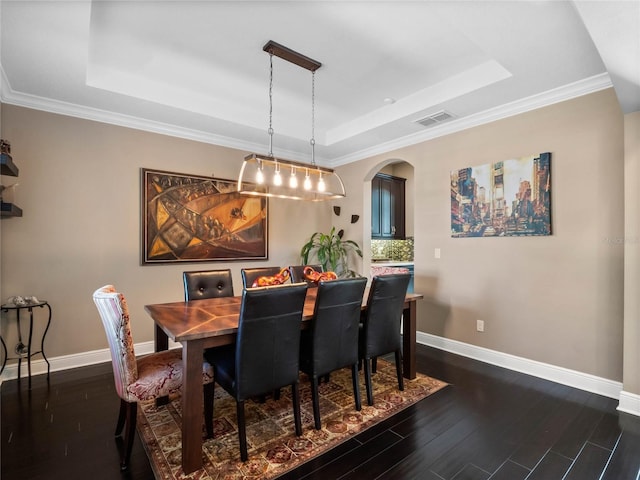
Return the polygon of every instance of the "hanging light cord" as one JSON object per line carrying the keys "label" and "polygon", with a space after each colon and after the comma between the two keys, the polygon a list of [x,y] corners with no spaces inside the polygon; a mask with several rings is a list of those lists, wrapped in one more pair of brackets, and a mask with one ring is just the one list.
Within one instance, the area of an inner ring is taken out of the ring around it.
{"label": "hanging light cord", "polygon": [[269,95],[269,127],[268,131],[269,137],[269,149],[268,156],[273,158],[273,153],[272,149],[273,145],[273,135],[274,131],[272,127],[273,105],[273,53],[270,52],[269,56],[270,58],[270,72]]}
{"label": "hanging light cord", "polygon": [[310,141],[311,149],[311,165],[315,166],[315,124],[315,71],[312,71],[312,89],[311,96],[312,100],[311,119],[311,137]]}

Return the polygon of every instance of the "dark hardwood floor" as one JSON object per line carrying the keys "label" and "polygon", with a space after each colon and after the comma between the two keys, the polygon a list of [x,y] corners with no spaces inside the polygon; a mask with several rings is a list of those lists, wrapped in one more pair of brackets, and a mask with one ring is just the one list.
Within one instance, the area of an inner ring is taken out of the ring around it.
{"label": "dark hardwood floor", "polygon": [[[640,480],[640,418],[616,412],[618,401],[430,348],[417,345],[418,371],[452,383],[448,387],[282,477],[286,479],[338,479],[513,480],[526,479],[561,480]],[[119,403],[114,389],[110,363],[51,374],[49,387],[44,376],[34,377],[31,393],[27,389],[27,382],[8,381],[3,383],[0,391],[1,425],[1,480],[72,479],[154,479],[139,438],[134,445],[130,470],[122,475],[118,467],[118,448],[113,436]]]}

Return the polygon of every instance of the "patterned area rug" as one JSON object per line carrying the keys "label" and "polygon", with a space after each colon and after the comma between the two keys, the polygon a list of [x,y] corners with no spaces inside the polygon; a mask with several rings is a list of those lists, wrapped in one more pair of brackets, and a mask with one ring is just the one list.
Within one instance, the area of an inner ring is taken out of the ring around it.
{"label": "patterned area rug", "polygon": [[446,386],[444,382],[418,374],[415,380],[406,380],[403,393],[398,390],[394,364],[379,359],[377,373],[373,375],[374,407],[366,405],[366,392],[364,386],[364,373],[360,372],[362,411],[355,411],[350,369],[333,372],[329,383],[321,383],[319,388],[322,429],[318,431],[314,429],[310,386],[307,376],[301,375],[300,388],[303,435],[297,438],[294,429],[290,387],[284,388],[278,401],[268,397],[265,403],[251,401],[245,402],[249,461],[240,462],[236,418],[236,403],[219,385],[215,386],[214,421],[214,438],[203,442],[204,468],[185,476],[181,470],[181,408],[180,397],[173,398],[169,404],[157,408],[152,402],[142,404],[138,416],[138,429],[157,480],[195,479],[199,480],[272,479],[293,469]]}

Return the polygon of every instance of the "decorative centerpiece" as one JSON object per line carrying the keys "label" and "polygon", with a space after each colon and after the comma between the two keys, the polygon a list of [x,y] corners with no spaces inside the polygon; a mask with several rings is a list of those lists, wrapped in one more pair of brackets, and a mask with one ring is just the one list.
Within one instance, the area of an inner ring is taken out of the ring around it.
{"label": "decorative centerpiece", "polygon": [[252,287],[257,287],[278,285],[282,284],[289,280],[290,274],[288,268],[283,268],[279,273],[273,276],[264,276],[258,277],[253,281]]}
{"label": "decorative centerpiece", "polygon": [[310,266],[306,266],[303,270],[303,274],[305,279],[316,284],[322,281],[334,280],[338,278],[337,274],[331,271],[325,272],[318,272]]}

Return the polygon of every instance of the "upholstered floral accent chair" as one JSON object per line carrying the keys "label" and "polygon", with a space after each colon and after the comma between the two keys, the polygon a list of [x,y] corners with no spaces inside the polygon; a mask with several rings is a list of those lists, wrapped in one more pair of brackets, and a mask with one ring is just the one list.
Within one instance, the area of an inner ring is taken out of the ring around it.
{"label": "upholstered floral accent chair", "polygon": [[[107,285],[93,292],[93,300],[98,310],[104,327],[110,348],[116,391],[121,400],[115,435],[120,436],[126,421],[124,450],[121,463],[121,470],[127,469],[130,458],[136,428],[137,406],[138,402],[152,400],[179,392],[182,385],[183,373],[181,349],[175,349],[153,353],[139,358],[135,356],[128,309],[124,295],[120,293],[111,285]],[[208,438],[213,436],[213,397],[214,391],[213,370],[210,364],[205,361],[203,367],[204,400],[205,410],[205,424]]]}

